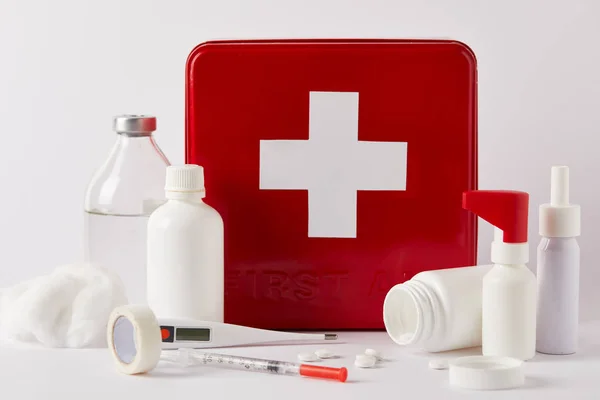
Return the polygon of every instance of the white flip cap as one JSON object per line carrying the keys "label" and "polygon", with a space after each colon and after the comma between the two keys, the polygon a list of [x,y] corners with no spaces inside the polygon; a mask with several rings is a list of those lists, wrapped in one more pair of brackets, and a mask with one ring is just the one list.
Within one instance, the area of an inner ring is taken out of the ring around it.
{"label": "white flip cap", "polygon": [[524,384],[523,361],[508,357],[478,356],[457,358],[449,363],[449,380],[451,385],[465,389],[482,390],[490,390],[509,389],[519,387]]}
{"label": "white flip cap", "polygon": [[551,199],[550,203],[541,205],[539,209],[539,234],[545,237],[575,237],[580,235],[580,205],[569,204],[569,168],[566,166],[553,166],[551,170]]}

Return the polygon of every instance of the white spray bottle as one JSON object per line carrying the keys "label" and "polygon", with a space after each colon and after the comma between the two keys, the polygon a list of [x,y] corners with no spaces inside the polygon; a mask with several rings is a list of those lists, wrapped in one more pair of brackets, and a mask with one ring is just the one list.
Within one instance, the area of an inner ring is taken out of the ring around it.
{"label": "white spray bottle", "polygon": [[569,169],[565,166],[553,166],[551,172],[551,203],[539,206],[539,231],[542,239],[538,248],[537,265],[538,294],[537,327],[537,337],[536,350],[541,353],[562,355],[575,353],[577,349],[579,302],[580,251],[576,238],[580,233],[580,207],[569,203]]}
{"label": "white spray bottle", "polygon": [[529,258],[529,248],[527,240],[528,228],[528,213],[529,195],[523,192],[511,191],[492,191],[476,190],[463,193],[463,208],[470,210],[496,227],[494,241],[492,245],[491,260],[495,266],[483,277],[482,302],[482,353],[486,356],[512,357],[522,360],[529,360],[535,356],[536,336],[536,278],[526,265]]}

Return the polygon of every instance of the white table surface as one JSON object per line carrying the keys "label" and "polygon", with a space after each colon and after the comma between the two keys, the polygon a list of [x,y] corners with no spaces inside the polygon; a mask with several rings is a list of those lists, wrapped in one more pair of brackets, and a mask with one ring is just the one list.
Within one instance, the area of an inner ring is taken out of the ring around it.
{"label": "white table surface", "polygon": [[[412,399],[545,399],[600,399],[600,321],[581,325],[580,352],[570,356],[550,356],[539,354],[525,365],[526,385],[521,389],[490,392],[466,391],[448,387],[448,371],[437,371],[427,368],[431,358],[452,358],[457,355],[476,354],[479,349],[435,355],[396,346],[384,332],[340,332],[340,344],[326,345],[341,357],[318,365],[345,366],[349,369],[349,382],[343,383],[205,367],[179,368],[162,362],[152,373],[140,376],[128,376],[117,373],[107,349],[49,349],[2,345],[0,349],[0,399],[127,399],[179,399],[204,400],[209,396],[214,399],[323,399],[338,400],[385,398],[397,400]],[[220,352],[290,361],[295,361],[298,352],[315,350],[325,346],[319,345],[279,346],[230,349]],[[359,369],[353,366],[354,356],[369,347],[380,350],[388,360],[373,369]]]}

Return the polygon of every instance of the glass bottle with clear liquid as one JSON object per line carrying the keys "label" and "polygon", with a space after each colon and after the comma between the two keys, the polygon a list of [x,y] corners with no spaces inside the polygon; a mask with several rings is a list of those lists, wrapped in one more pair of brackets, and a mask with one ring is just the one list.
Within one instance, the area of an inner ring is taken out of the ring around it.
{"label": "glass bottle with clear liquid", "polygon": [[154,140],[153,133],[156,129],[156,118],[151,116],[137,115],[116,116],[113,121],[113,128],[117,135],[116,141],[107,159],[94,175],[86,191],[84,210],[84,258],[90,263],[103,266],[116,272],[122,279],[130,303],[146,303],[146,235],[148,218],[155,209],[166,201],[164,191],[166,168],[170,163]]}

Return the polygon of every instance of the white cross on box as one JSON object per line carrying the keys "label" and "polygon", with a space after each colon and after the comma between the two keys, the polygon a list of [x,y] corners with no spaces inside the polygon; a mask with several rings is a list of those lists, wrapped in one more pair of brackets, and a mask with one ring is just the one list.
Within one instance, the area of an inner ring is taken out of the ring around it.
{"label": "white cross on box", "polygon": [[357,221],[357,190],[375,191],[406,190],[407,156],[407,142],[375,142],[358,140],[358,92],[310,92],[309,140],[260,140],[260,189],[297,190],[308,190],[308,237],[355,238]]}

